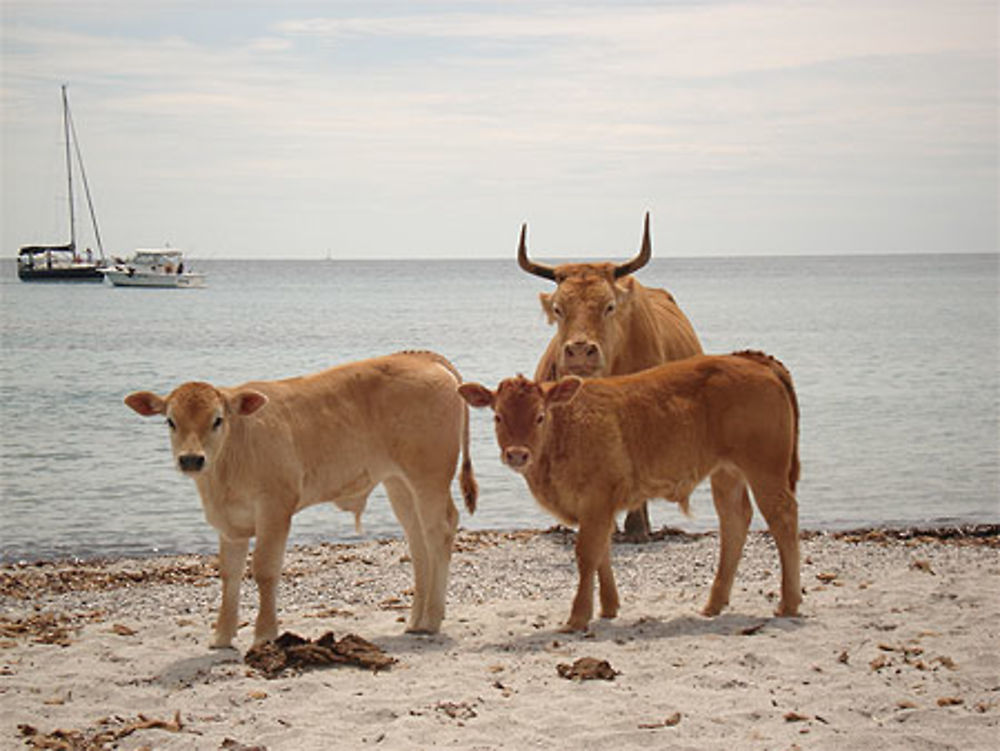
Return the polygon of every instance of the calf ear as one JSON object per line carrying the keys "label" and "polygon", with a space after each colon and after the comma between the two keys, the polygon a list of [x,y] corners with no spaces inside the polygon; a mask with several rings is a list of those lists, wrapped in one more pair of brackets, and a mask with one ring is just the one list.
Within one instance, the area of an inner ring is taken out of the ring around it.
{"label": "calf ear", "polygon": [[159,396],[149,391],[138,391],[130,394],[124,398],[124,403],[129,407],[139,414],[146,417],[164,413],[166,406],[165,400]]}
{"label": "calf ear", "polygon": [[576,396],[583,384],[582,379],[576,376],[571,375],[564,377],[557,382],[549,386],[545,392],[545,398],[546,406],[550,406],[569,402]]}
{"label": "calf ear", "polygon": [[477,383],[463,383],[458,387],[458,391],[461,397],[472,407],[476,408],[493,407],[495,398],[494,393],[484,386]]}
{"label": "calf ear", "polygon": [[268,402],[268,398],[263,394],[257,391],[249,389],[238,391],[230,400],[230,406],[235,414],[243,416],[247,416],[252,414],[262,407]]}

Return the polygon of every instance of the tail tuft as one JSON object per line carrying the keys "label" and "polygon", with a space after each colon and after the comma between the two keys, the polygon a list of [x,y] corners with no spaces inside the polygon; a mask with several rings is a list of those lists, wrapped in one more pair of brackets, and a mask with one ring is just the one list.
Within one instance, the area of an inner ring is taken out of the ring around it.
{"label": "tail tuft", "polygon": [[470,514],[474,514],[477,506],[478,492],[478,484],[474,475],[471,461],[467,456],[463,459],[460,476],[460,484],[466,508]]}

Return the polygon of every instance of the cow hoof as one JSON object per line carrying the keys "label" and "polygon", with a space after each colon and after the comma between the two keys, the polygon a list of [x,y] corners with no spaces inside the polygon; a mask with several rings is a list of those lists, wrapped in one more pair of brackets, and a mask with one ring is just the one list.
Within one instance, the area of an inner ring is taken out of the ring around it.
{"label": "cow hoof", "polygon": [[702,616],[709,617],[713,617],[718,616],[721,612],[725,606],[717,606],[709,604],[707,605],[700,611]]}
{"label": "cow hoof", "polygon": [[781,605],[775,610],[774,615],[777,617],[798,617],[799,615],[798,606],[787,606]]}
{"label": "cow hoof", "polygon": [[586,632],[588,629],[588,624],[585,622],[581,624],[579,623],[568,622],[559,629],[558,632],[568,634]]}

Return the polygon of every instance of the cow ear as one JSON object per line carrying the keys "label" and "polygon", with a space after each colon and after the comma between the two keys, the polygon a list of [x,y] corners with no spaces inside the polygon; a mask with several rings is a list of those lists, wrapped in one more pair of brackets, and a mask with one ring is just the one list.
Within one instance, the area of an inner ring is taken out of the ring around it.
{"label": "cow ear", "polygon": [[166,403],[164,399],[157,395],[149,391],[138,391],[130,394],[124,398],[124,403],[140,415],[148,417],[158,414],[164,414],[166,407]]}
{"label": "cow ear", "polygon": [[247,416],[253,414],[268,402],[268,398],[263,394],[257,391],[250,389],[245,389],[238,392],[230,398],[230,405],[234,413],[241,416]]}
{"label": "cow ear", "polygon": [[582,379],[573,375],[564,377],[557,382],[548,387],[545,393],[545,398],[546,406],[550,406],[567,403],[576,396],[583,384]]}
{"label": "cow ear", "polygon": [[627,276],[619,280],[614,283],[616,302],[619,307],[623,307],[629,304],[634,296],[635,286],[636,280],[631,276]]}
{"label": "cow ear", "polygon": [[477,383],[463,383],[458,387],[458,391],[461,397],[472,407],[476,408],[493,407],[495,398],[494,393],[484,386]]}
{"label": "cow ear", "polygon": [[557,323],[557,318],[554,311],[554,293],[540,293],[539,298],[542,308],[546,315],[548,323],[551,325]]}

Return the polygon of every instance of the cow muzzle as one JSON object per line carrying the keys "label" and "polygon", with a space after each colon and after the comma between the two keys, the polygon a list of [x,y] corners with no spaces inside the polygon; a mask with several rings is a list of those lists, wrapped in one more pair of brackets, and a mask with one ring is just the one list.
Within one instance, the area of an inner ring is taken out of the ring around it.
{"label": "cow muzzle", "polygon": [[205,456],[202,454],[187,453],[179,456],[177,460],[178,467],[182,473],[194,474],[199,472],[204,468],[205,462]]}
{"label": "cow muzzle", "polygon": [[525,470],[530,462],[531,458],[531,453],[528,448],[520,446],[510,446],[502,450],[502,460],[507,466],[515,471],[521,472]]}
{"label": "cow muzzle", "polygon": [[563,369],[569,374],[585,377],[596,375],[603,368],[603,356],[600,348],[596,343],[581,339],[577,339],[564,345],[562,353],[563,357]]}

